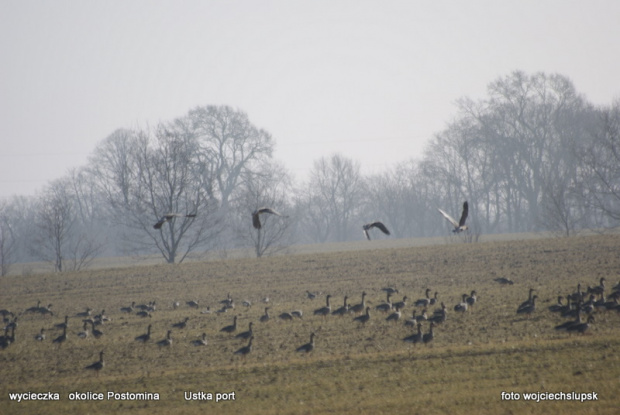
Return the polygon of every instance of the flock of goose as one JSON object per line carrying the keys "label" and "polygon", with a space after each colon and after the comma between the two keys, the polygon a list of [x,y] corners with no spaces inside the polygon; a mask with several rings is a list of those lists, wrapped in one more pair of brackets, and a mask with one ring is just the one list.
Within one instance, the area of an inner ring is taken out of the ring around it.
{"label": "flock of goose", "polygon": [[[405,319],[405,326],[413,326],[420,332],[423,322],[430,322],[429,331],[421,336],[419,341],[427,343],[433,340],[433,327],[446,320],[446,307],[442,303],[442,307],[427,317],[427,308],[436,304],[437,296],[431,297],[430,290],[426,290],[426,296],[415,302],[415,306],[421,311],[417,315],[415,309],[411,319],[402,318],[402,311],[407,307],[407,296],[403,297],[402,301],[392,302],[392,296],[399,292],[392,288],[384,288],[387,300],[377,305],[371,314],[371,307],[366,301],[367,293],[362,291],[360,303],[349,304],[347,295],[344,299],[343,306],[336,308],[332,308],[329,294],[325,296],[326,305],[313,310],[312,315],[323,319],[351,316],[352,322],[363,328],[371,319],[384,320],[395,323]],[[50,341],[58,347],[74,341],[67,341],[73,336],[82,339],[93,337],[97,339],[104,336],[103,330],[112,320],[103,309],[98,315],[90,307],[71,316],[65,315],[61,323],[50,324],[49,319],[54,317],[51,304],[43,307],[40,301],[36,305],[16,314],[8,310],[0,310],[4,323],[4,335],[0,337],[0,348],[4,349],[20,340],[15,337],[20,315],[26,314],[43,316],[48,327],[44,327],[32,337],[38,342]],[[186,317],[167,328],[165,338],[158,340],[152,336],[153,323],[149,323],[144,332],[135,336],[134,341],[143,344],[154,344],[162,348],[172,347],[175,342],[174,333],[187,328],[191,317]],[[251,353],[254,339],[254,322],[250,320],[247,331],[240,331],[237,324],[238,316],[233,314],[231,324],[222,326],[218,332],[230,335],[233,339],[246,340],[247,344],[232,353],[244,357]],[[132,315],[139,319],[147,320],[157,312],[158,308],[155,300],[148,303],[138,305],[134,302],[119,309],[121,319],[126,321]],[[234,312],[235,302],[228,293],[227,298],[221,301],[222,308],[212,313],[219,315],[229,315]],[[284,311],[278,315],[277,319],[287,321],[304,318],[303,310],[297,309],[290,311]],[[295,348],[296,352],[311,353],[315,348],[315,332],[310,335],[309,342]],[[84,369],[99,371],[105,367],[103,349],[97,360]],[[207,333],[203,333],[198,338],[190,341],[193,346],[208,346]],[[269,311],[271,307],[264,307],[264,314],[257,319],[259,324],[264,324],[272,320]],[[186,302],[188,309],[199,309],[198,301],[191,300]],[[76,333],[71,331],[76,319],[80,320],[81,331]],[[319,294],[307,291],[307,298],[313,300],[318,298]],[[405,342],[419,342],[413,337],[406,337]],[[212,310],[208,306],[200,314],[210,314]],[[48,338],[49,331],[61,333]],[[180,308],[179,302],[173,302],[173,309]],[[384,314],[384,317],[375,317],[375,312]],[[251,306],[250,301],[242,303],[247,307]],[[267,297],[264,301],[268,303]]]}
{"label": "flock of goose", "polygon": [[[581,284],[577,284],[577,291],[558,296],[557,303],[548,307],[548,311],[558,314],[562,317],[570,319],[554,327],[558,331],[565,331],[571,333],[584,333],[589,330],[592,325],[595,321],[595,314],[600,313],[604,314],[610,311],[615,311],[620,313],[620,282],[608,290],[605,284],[606,280],[603,276],[599,281],[599,285],[591,286],[587,286],[586,290],[582,290]],[[530,287],[528,298],[519,305],[516,312],[524,315],[529,316],[536,311],[536,301],[538,296],[534,294],[535,290]],[[566,298],[566,304],[563,303]]]}
{"label": "flock of goose", "polygon": [[[320,319],[325,325],[330,319],[350,317],[352,326],[363,330],[373,320],[373,331],[394,324],[402,324],[412,332],[401,339],[407,343],[431,343],[435,337],[435,332],[448,318],[448,306],[443,302],[439,302],[439,293],[428,288],[424,292],[424,296],[412,302],[405,294],[399,302],[391,299],[400,292],[392,287],[382,288],[386,299],[373,306],[367,300],[367,292],[363,291],[359,302],[352,304],[349,297],[345,295],[341,306],[337,307],[332,306],[332,295],[326,293],[324,306],[313,308],[311,318]],[[550,312],[558,314],[570,320],[556,326],[554,330],[585,334],[595,321],[594,314],[615,311],[620,312],[620,283],[610,289],[605,284],[605,278],[601,278],[598,285],[588,287],[584,291],[579,284],[576,291],[558,297],[557,303],[547,308]],[[88,308],[71,316],[66,315],[62,322],[43,328],[32,336],[36,342],[45,342],[50,329],[58,334],[49,339],[60,348],[72,335],[84,340],[90,337],[99,338],[104,335],[101,329],[112,320],[103,309],[98,315]],[[245,345],[232,353],[244,358],[252,353],[255,339],[254,323],[263,325],[274,319],[269,312],[271,308],[268,298],[263,298],[265,312],[249,323],[246,331],[239,330],[237,314],[232,316],[232,322],[219,328],[220,335],[243,341]],[[40,302],[16,315],[8,310],[0,310],[4,323],[4,335],[0,336],[0,349],[5,349],[17,341],[15,334],[21,314],[40,315],[47,320],[54,316],[52,304],[44,305]],[[146,331],[134,337],[134,341],[143,344],[154,344],[162,348],[173,347],[176,332],[187,329],[190,316],[161,329],[166,335],[158,340],[152,336],[153,323],[148,324]],[[138,305],[134,302],[119,309],[123,319],[140,318],[146,321],[158,311],[156,301]],[[452,308],[455,314],[468,312],[478,304],[478,295],[475,289],[462,295]],[[536,312],[538,296],[535,289],[530,289],[527,299],[517,307],[516,314],[528,317]],[[235,303],[229,292],[226,299],[220,301],[221,309],[212,312],[210,307],[203,308],[200,314],[230,315],[235,313]],[[464,202],[461,218],[458,222],[440,209],[440,213],[454,226],[453,232],[461,232],[467,229],[465,223],[469,206]],[[308,343],[296,346],[294,350],[300,353],[310,353],[320,346],[320,338],[312,331]],[[302,309],[282,311],[275,318],[284,321],[303,320],[305,315]],[[261,229],[260,214],[282,215],[270,208],[261,208],[253,213],[253,224],[256,229]],[[375,228],[389,235],[389,230],[380,222],[374,222],[363,226],[364,235],[370,240],[368,231]],[[104,353],[102,349],[97,360],[84,368],[98,372],[104,368]],[[208,346],[207,334],[203,332],[190,341],[191,345],[199,347]],[[71,323],[76,318],[80,319],[81,331],[70,333]],[[171,214],[163,217],[154,227],[160,228],[164,223],[180,215]],[[185,303],[187,308],[197,310],[201,308],[198,301],[190,300]],[[311,300],[321,299],[322,293],[306,291],[306,297]],[[513,285],[513,281],[504,277],[493,280],[502,285]],[[242,305],[249,309],[253,303],[245,300]],[[176,310],[182,305],[176,301],[171,306]],[[412,316],[407,319],[403,313]],[[196,215],[182,215],[192,217]]]}
{"label": "flock of goose", "polygon": [[[399,291],[392,287],[384,287],[385,300],[372,307],[367,301],[367,293],[362,291],[360,302],[350,305],[348,296],[344,296],[342,307],[332,307],[330,294],[325,295],[325,305],[312,310],[312,318],[321,318],[324,324],[329,319],[350,317],[352,323],[362,329],[372,320],[376,322],[372,330],[381,329],[381,324],[402,324],[414,332],[402,338],[405,343],[431,343],[435,337],[435,330],[448,318],[448,307],[438,300],[438,292],[427,288],[423,296],[410,304],[408,296],[404,295],[400,301],[391,300]],[[570,320],[556,326],[555,330],[573,333],[586,333],[595,320],[594,314],[611,311],[620,312],[620,283],[610,289],[605,284],[605,278],[601,278],[599,285],[589,286],[584,291],[579,284],[576,291],[559,297],[557,303],[547,308]],[[51,342],[59,347],[66,343],[70,335],[83,339],[90,337],[99,338],[104,335],[101,329],[112,320],[103,309],[98,315],[88,308],[71,316],[65,315],[63,321],[42,329],[32,337],[38,342],[46,342],[48,330],[61,331],[57,336],[52,336]],[[0,349],[4,349],[16,342],[15,333],[19,323],[19,316],[23,314],[38,314],[47,320],[54,315],[51,304],[43,307],[39,301],[36,306],[30,307],[17,315],[7,310],[0,310],[4,323],[4,335],[0,337]],[[247,341],[246,345],[232,353],[243,358],[252,353],[255,338],[254,321],[250,321],[247,330],[241,332],[237,324],[238,316],[233,314],[231,324],[223,325],[218,331],[234,339]],[[135,343],[154,344],[162,348],[172,347],[175,341],[174,333],[187,328],[190,316],[168,326],[165,337],[158,340],[152,337],[153,323],[148,324],[146,332],[135,336]],[[118,309],[125,320],[130,315],[147,320],[157,311],[157,303],[153,301],[139,306],[133,301],[131,305]],[[478,299],[476,290],[471,290],[469,294],[465,293],[453,307],[454,313],[464,313],[476,306]],[[528,317],[536,311],[537,297],[534,289],[530,289],[526,300],[517,307],[516,313]],[[222,316],[234,313],[235,303],[229,293],[227,298],[221,301],[222,308],[212,313]],[[280,320],[288,321],[305,318],[302,309],[282,312],[276,317]],[[295,350],[301,353],[309,353],[315,350],[317,335],[312,332],[308,343],[297,346]],[[100,352],[99,359],[84,368],[98,372],[104,368],[104,351]],[[264,313],[256,318],[258,324],[268,323],[272,318],[269,313],[271,306],[264,307]],[[189,343],[193,345],[203,347],[208,345],[207,334],[203,333]],[[83,329],[77,333],[68,334],[72,320],[79,318]],[[191,300],[186,302],[188,309],[200,309],[198,301]],[[321,294],[306,291],[307,299],[314,300],[320,298]],[[409,319],[404,317],[407,307],[412,307]],[[208,306],[200,314],[211,314]],[[173,310],[181,306],[178,302],[173,302]],[[243,304],[249,309],[252,303],[247,300]],[[428,325],[428,330],[423,330],[423,325]],[[496,282],[506,284],[505,280]],[[265,298],[264,302],[268,303],[269,299]]]}
{"label": "flock of goose", "polygon": [[[267,207],[257,209],[252,212],[252,224],[255,229],[260,230],[262,226],[260,219],[260,215],[265,214],[270,214],[283,217],[286,217],[275,210]],[[195,213],[186,214],[178,213],[169,213],[162,216],[152,227],[157,230],[161,229],[164,224],[171,221],[175,218],[179,217],[190,218],[194,218],[198,215]]]}
{"label": "flock of goose", "polygon": [[[462,212],[459,221],[456,220],[442,209],[438,209],[442,216],[454,227],[452,231],[454,233],[464,232],[469,228],[465,224],[468,214],[468,203],[466,200],[463,204]],[[287,216],[283,215],[272,208],[266,207],[256,209],[252,213],[252,225],[257,230],[262,230],[262,224],[259,216],[265,214],[269,214],[286,218]],[[194,213],[189,214],[173,213],[168,213],[160,218],[153,226],[154,229],[158,230],[162,228],[163,224],[172,220],[177,217],[194,218],[198,215]],[[392,235],[386,226],[381,221],[376,221],[371,223],[365,224],[362,227],[363,232],[367,240],[371,240],[369,231],[374,228],[378,229],[386,235]]]}

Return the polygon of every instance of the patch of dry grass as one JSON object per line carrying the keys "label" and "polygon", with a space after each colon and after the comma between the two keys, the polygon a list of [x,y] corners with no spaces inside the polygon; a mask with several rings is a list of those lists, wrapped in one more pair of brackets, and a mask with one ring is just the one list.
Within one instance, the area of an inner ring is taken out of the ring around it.
{"label": "patch of dry grass", "polygon": [[[208,412],[213,413],[387,413],[396,410],[406,413],[556,413],[563,410],[584,413],[615,413],[620,403],[617,393],[620,370],[618,359],[620,316],[616,312],[599,313],[589,334],[580,337],[552,330],[562,319],[546,310],[558,295],[575,291],[578,283],[595,286],[603,275],[611,286],[620,278],[620,239],[616,236],[591,236],[574,238],[372,249],[327,253],[305,254],[256,259],[234,259],[183,264],[115,268],[59,275],[11,276],[0,280],[0,307],[20,312],[40,301],[53,304],[54,317],[20,314],[16,343],[0,352],[0,404],[7,413],[61,413],[108,412],[118,408],[130,413]],[[360,301],[363,290],[372,308],[384,300],[383,286],[394,286],[400,290],[392,299],[410,298],[402,315],[410,317],[415,299],[423,297],[425,288],[437,291],[449,310],[448,320],[436,328],[432,344],[411,346],[401,341],[412,329],[385,321],[385,314],[372,311],[370,323],[362,327],[349,316],[314,317],[311,311],[324,305],[324,296],[331,293],[333,310],[341,305],[344,294],[352,305]],[[70,317],[69,340],[60,346],[50,343],[60,332],[51,328],[66,315],[72,316],[90,306],[97,312],[104,309],[112,321],[99,327],[105,334],[99,339],[79,339],[75,334],[82,329],[78,318]],[[501,391],[598,392],[598,402],[547,402],[501,401]],[[160,401],[69,402],[66,397],[72,391],[158,392]],[[247,343],[219,330],[230,323],[238,315],[238,332],[247,330],[248,322],[254,322],[254,350],[245,359],[232,353]],[[49,391],[61,393],[61,402],[10,402],[8,392]],[[216,403],[184,400],[184,391],[235,392],[236,401]],[[151,319],[120,313],[120,307],[154,300],[158,306]],[[515,314],[516,307],[525,299],[531,286],[539,296],[538,310],[529,318]],[[478,291],[478,305],[461,316],[451,311],[463,293]],[[173,331],[173,347],[163,349],[155,345],[173,324],[189,316],[188,328]],[[236,302],[235,309],[223,314],[199,314],[208,305],[214,311],[229,292]],[[101,349],[106,353],[106,367],[97,375],[83,368],[96,360]],[[316,350],[303,356],[293,350],[308,341],[311,332],[316,333]],[[296,309],[304,311],[303,320],[279,321],[278,314]],[[142,345],[133,338],[145,332],[148,324],[153,324],[152,342]],[[261,324],[264,297],[269,297],[271,320]],[[42,326],[48,330],[48,339],[41,344],[32,339]],[[209,345],[203,348],[189,344],[205,331]],[[502,276],[516,281],[513,286],[499,286],[493,279]],[[323,292],[315,301],[306,298],[306,290]],[[201,309],[191,309],[184,304],[191,299],[200,301]],[[242,307],[241,300],[252,300],[252,308]],[[181,308],[173,309],[174,300],[181,302]]]}

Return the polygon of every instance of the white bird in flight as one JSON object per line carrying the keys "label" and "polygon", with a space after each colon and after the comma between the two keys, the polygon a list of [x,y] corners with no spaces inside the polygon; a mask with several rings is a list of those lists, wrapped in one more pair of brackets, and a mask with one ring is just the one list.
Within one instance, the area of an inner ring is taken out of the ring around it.
{"label": "white bird in flight", "polygon": [[467,230],[469,228],[465,224],[468,214],[468,203],[466,200],[463,204],[463,208],[461,217],[458,222],[452,217],[444,211],[442,209],[438,209],[439,211],[444,217],[447,220],[455,227],[452,232],[457,233]]}

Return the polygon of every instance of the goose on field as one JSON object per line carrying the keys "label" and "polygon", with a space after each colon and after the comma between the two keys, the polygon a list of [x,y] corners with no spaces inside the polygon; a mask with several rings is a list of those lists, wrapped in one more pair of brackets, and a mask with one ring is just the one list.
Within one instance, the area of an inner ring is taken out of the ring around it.
{"label": "goose on field", "polygon": [[330,314],[331,310],[330,300],[331,296],[329,293],[326,297],[326,306],[319,308],[314,310],[314,315],[326,316]]}
{"label": "goose on field", "polygon": [[597,295],[603,295],[605,291],[605,283],[606,279],[602,276],[600,279],[600,285],[593,287],[588,287],[587,292],[590,293]]}
{"label": "goose on field", "polygon": [[531,304],[533,296],[532,295],[535,290],[532,288],[530,288],[529,291],[528,299],[522,302],[518,308],[526,307],[527,306]]}
{"label": "goose on field", "polygon": [[55,328],[60,329],[68,328],[68,322],[69,316],[65,316],[64,322],[63,323],[59,323],[54,326]]}
{"label": "goose on field", "polygon": [[45,330],[44,328],[41,328],[40,332],[35,336],[35,340],[40,341],[44,341],[46,337]]}
{"label": "goose on field", "polygon": [[397,305],[395,308],[395,311],[386,318],[386,321],[392,321],[396,322],[399,320],[400,320],[402,314],[399,307]]}
{"label": "goose on field", "polygon": [[244,339],[248,339],[253,336],[253,323],[251,322],[250,321],[248,330],[244,332],[239,333],[234,337],[237,338]]}
{"label": "goose on field", "polygon": [[100,338],[103,334],[104,333],[95,328],[95,322],[92,322],[91,320],[91,331],[94,337],[96,338]]}
{"label": "goose on field", "polygon": [[293,319],[293,317],[291,313],[287,312],[283,312],[278,316],[281,320],[288,321],[292,321]]}
{"label": "goose on field", "polygon": [[237,354],[242,356],[243,357],[244,357],[250,353],[251,353],[252,349],[252,344],[254,337],[252,337],[254,336],[250,337],[248,345],[241,348],[234,352],[234,354]]}
{"label": "goose on field", "polygon": [[198,301],[192,300],[190,300],[186,302],[186,305],[192,308],[199,308],[199,304]]}
{"label": "goose on field", "polygon": [[418,315],[416,315],[416,310],[413,310],[412,318],[405,321],[405,325],[407,326],[411,326],[416,327],[419,322],[426,321],[428,318],[427,313],[427,309],[423,309],[421,313]]}
{"label": "goose on field", "polygon": [[187,325],[187,323],[189,319],[189,317],[185,317],[183,321],[179,322],[176,323],[172,325],[173,328],[184,329]]}
{"label": "goose on field", "polygon": [[578,283],[577,287],[577,291],[567,296],[567,298],[576,303],[582,300],[583,300],[584,294],[586,294],[582,291],[581,287],[581,283]]}
{"label": "goose on field", "polygon": [[316,293],[311,292],[307,290],[306,293],[307,293],[307,297],[311,300],[312,300],[316,299],[317,295]]}
{"label": "goose on field", "polygon": [[202,334],[201,338],[194,340],[190,343],[195,346],[207,346],[206,333],[202,333]]}
{"label": "goose on field", "polygon": [[41,300],[37,301],[37,305],[29,308],[24,311],[27,312],[29,313],[32,312],[37,313],[35,312],[40,312],[41,306]]}
{"label": "goose on field", "polygon": [[425,298],[418,299],[414,304],[417,307],[427,307],[430,305],[431,301],[430,295],[431,289],[427,288],[425,291]]}
{"label": "goose on field", "polygon": [[507,285],[513,285],[514,283],[512,280],[504,277],[497,277],[499,278],[495,278],[494,281],[500,283],[498,284]]}
{"label": "goose on field", "polygon": [[419,322],[417,325],[417,333],[415,333],[411,335],[404,338],[403,337],[403,341],[413,343],[417,343],[422,342],[423,338],[423,337],[421,329],[422,325]]}
{"label": "goose on field", "polygon": [[393,307],[401,310],[405,308],[407,304],[408,297],[406,296],[404,296],[401,302],[400,300],[399,302],[393,303]]}
{"label": "goose on field", "polygon": [[424,334],[422,338],[422,340],[424,343],[428,343],[432,341],[434,338],[433,327],[434,329],[434,324],[432,321],[429,328],[429,332]]}
{"label": "goose on field", "polygon": [[220,329],[221,332],[232,333],[236,331],[237,325],[237,316],[234,316],[233,320],[233,324],[231,325],[226,326]]}
{"label": "goose on field", "polygon": [[84,322],[82,331],[78,332],[77,336],[83,339],[87,338],[89,336],[88,323],[86,322]]}
{"label": "goose on field", "polygon": [[352,320],[359,322],[363,324],[367,323],[369,321],[370,317],[369,310],[370,312],[370,307],[366,307],[366,313],[362,315],[356,317]]}
{"label": "goose on field", "polygon": [[53,304],[48,304],[47,306],[43,306],[39,307],[38,312],[43,315],[47,315],[48,314],[51,316],[55,315],[54,314],[51,309],[52,305]]}
{"label": "goose on field", "polygon": [[270,318],[268,311],[270,307],[265,307],[264,312],[264,314],[260,317],[259,321],[262,322],[267,322]]}
{"label": "goose on field", "polygon": [[471,295],[466,298],[466,301],[469,307],[473,307],[475,304],[477,300],[477,292],[474,290],[472,290],[470,294]]}
{"label": "goose on field", "polygon": [[85,369],[90,370],[94,370],[98,373],[100,370],[104,368],[104,360],[103,355],[104,357],[104,351],[101,351],[99,355],[99,360],[85,367]]}
{"label": "goose on field", "polygon": [[365,310],[366,306],[365,301],[366,291],[362,292],[362,299],[361,303],[356,304],[350,307],[349,310],[351,312],[357,314],[361,313]]}
{"label": "goose on field", "polygon": [[122,307],[120,309],[121,312],[126,313],[130,313],[134,312],[135,302],[134,300],[130,306]]}
{"label": "goose on field", "polygon": [[342,316],[347,313],[348,313],[350,306],[347,304],[348,296],[344,296],[344,305],[335,310],[330,314],[334,315],[338,315]]}
{"label": "goose on field", "polygon": [[[561,324],[555,326],[554,329],[558,331],[568,331],[569,328],[575,325],[581,324],[582,322],[581,318],[581,314],[582,313],[578,312],[574,321],[573,320],[565,322]],[[580,309],[580,306],[578,306],[578,309]]]}
{"label": "goose on field", "polygon": [[565,305],[563,303],[563,299],[564,297],[560,295],[557,299],[557,303],[552,305],[548,307],[548,310],[552,312],[560,312],[564,309]]}
{"label": "goose on field", "polygon": [[53,343],[58,343],[59,345],[65,342],[67,338],[67,334],[66,333],[67,329],[65,326],[63,329],[63,334],[62,334],[53,340]]}
{"label": "goose on field", "polygon": [[462,297],[462,301],[456,305],[455,304],[454,311],[459,312],[463,312],[467,311],[468,307],[468,304],[467,299],[468,295],[467,294],[463,294]]}
{"label": "goose on field", "polygon": [[135,340],[140,342],[145,343],[149,341],[151,337],[151,330],[152,326],[150,323],[147,328],[147,332],[143,334],[136,337],[135,336]]}
{"label": "goose on field", "polygon": [[169,330],[167,332],[166,338],[163,339],[157,342],[157,345],[161,347],[167,347],[171,346],[173,341],[171,337],[172,332],[173,331]]}
{"label": "goose on field", "polygon": [[77,313],[76,316],[76,317],[85,318],[90,316],[92,311],[92,309],[90,308],[86,308],[86,310],[82,312]]}
{"label": "goose on field", "polygon": [[374,308],[378,311],[386,312],[387,313],[388,311],[392,310],[393,306],[391,302],[391,298],[392,294],[388,291],[386,302],[379,304]]}
{"label": "goose on field", "polygon": [[315,339],[315,333],[311,333],[310,338],[310,342],[305,344],[301,346],[296,349],[297,352],[303,352],[308,353],[314,350],[315,344],[314,337]]}
{"label": "goose on field", "polygon": [[532,298],[531,303],[524,306],[519,307],[517,310],[517,314],[525,314],[529,316],[531,313],[535,311],[535,303],[537,298],[539,298],[535,294]]}
{"label": "goose on field", "polygon": [[10,328],[11,332],[11,335],[8,334],[9,328],[8,326],[4,328],[4,335],[0,337],[0,349],[4,349],[8,347],[15,342],[15,326],[14,326]]}
{"label": "goose on field", "polygon": [[446,321],[447,317],[447,308],[443,302],[441,304],[441,309],[437,310],[435,310],[432,316],[427,319],[431,321],[431,322],[438,323],[442,323]]}
{"label": "goose on field", "polygon": [[581,323],[574,325],[570,326],[567,330],[569,332],[578,332],[583,334],[584,333],[588,330],[592,322],[594,322],[594,316],[590,315],[585,323]]}

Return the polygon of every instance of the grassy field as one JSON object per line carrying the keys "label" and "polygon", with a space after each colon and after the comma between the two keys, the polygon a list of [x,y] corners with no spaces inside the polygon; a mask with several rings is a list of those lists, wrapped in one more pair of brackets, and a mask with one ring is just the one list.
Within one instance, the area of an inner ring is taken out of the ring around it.
{"label": "grassy field", "polygon": [[[584,336],[555,331],[554,326],[567,320],[546,310],[559,296],[575,292],[578,284],[595,286],[605,276],[609,288],[620,280],[620,236],[587,236],[574,238],[487,242],[474,244],[450,243],[408,247],[388,247],[379,240],[338,252],[289,255],[257,259],[225,259],[174,265],[147,265],[72,273],[11,276],[0,279],[0,308],[12,310],[19,316],[15,342],[0,352],[0,414],[85,413],[215,413],[255,414],[388,413],[432,414],[436,413],[523,414],[551,413],[616,414],[620,405],[619,312],[595,312],[595,322]],[[415,299],[422,298],[429,287],[448,308],[447,321],[435,327],[432,343],[412,345],[401,340],[414,332],[402,322],[420,309],[413,306]],[[316,317],[312,311],[325,305],[325,294],[332,295],[332,311],[342,305],[346,294],[350,304],[360,303],[363,290],[372,313],[366,326],[353,321],[353,315]],[[104,309],[111,321],[97,327],[105,334],[99,338],[78,338],[82,319],[74,316],[89,307],[97,314]],[[399,290],[392,300],[409,299],[400,322],[386,322],[387,315],[373,309],[386,299],[381,288],[391,286]],[[596,393],[596,401],[525,401],[526,392]],[[58,392],[60,401],[11,401],[9,393]],[[157,308],[149,319],[119,311],[132,303],[156,302]],[[530,316],[516,315],[517,306],[527,298],[530,287],[538,296],[537,310]],[[478,292],[477,305],[461,315],[452,311],[463,293]],[[253,351],[244,357],[233,353],[248,343],[234,335],[247,329],[253,321]],[[159,394],[159,400],[107,399],[107,392]],[[53,317],[23,312],[38,303],[52,303]],[[63,321],[69,315],[68,339],[60,345],[51,342],[63,332],[53,326]],[[68,398],[75,393],[104,393],[104,400],[76,401]],[[305,355],[294,351],[309,340],[311,332],[316,334],[314,351]],[[99,373],[84,368],[97,360],[102,349],[105,353],[105,367]],[[225,313],[214,313],[229,293],[236,307]],[[304,319],[279,320],[279,313],[302,309]],[[152,325],[152,340],[143,345],[133,339]],[[185,400],[186,393],[212,393],[212,400]],[[219,331],[234,320],[238,316],[238,328],[233,335]],[[203,332],[208,336],[206,348],[191,345]],[[268,296],[271,320],[259,322]],[[173,345],[169,347],[156,346],[172,330]],[[493,278],[510,277],[515,285],[499,285]],[[42,327],[48,334],[42,343],[33,339]],[[502,399],[502,392],[518,393],[520,400]],[[174,330],[171,325],[188,318],[187,328]],[[307,298],[306,290],[323,293],[314,301]],[[187,307],[188,300],[199,301],[199,309]],[[218,393],[229,399],[215,402]],[[242,306],[244,299],[253,302],[251,307]],[[200,313],[209,306],[212,314]]]}

